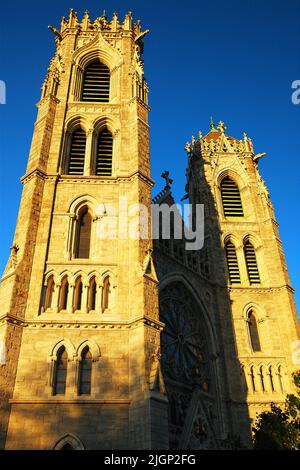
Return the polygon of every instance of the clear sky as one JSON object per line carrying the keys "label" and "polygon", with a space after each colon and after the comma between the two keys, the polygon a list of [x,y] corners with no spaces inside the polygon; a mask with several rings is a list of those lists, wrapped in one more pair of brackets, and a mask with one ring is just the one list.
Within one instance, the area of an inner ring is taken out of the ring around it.
{"label": "clear sky", "polygon": [[82,16],[86,8],[94,20],[105,8],[109,18],[115,10],[122,21],[127,10],[132,10],[135,19],[141,19],[143,29],[149,28],[152,32],[145,39],[145,72],[150,88],[151,160],[153,177],[157,182],[154,193],[162,189],[163,183],[160,177],[161,171],[168,168],[174,180],[173,193],[178,200],[184,193],[186,158],[184,147],[186,141],[200,130],[207,133],[211,114],[217,122],[222,119],[227,125],[227,133],[242,139],[243,130],[252,138],[257,153],[266,152],[267,156],[260,160],[260,171],[269,189],[274,204],[292,283],[295,288],[299,312],[300,300],[300,258],[299,254],[300,212],[300,163],[300,105],[293,105],[291,99],[291,82],[300,79],[300,0],[215,0],[211,1],[195,0],[122,0],[84,1],[80,0],[24,1],[2,1],[1,8],[1,44],[0,79],[7,83],[7,105],[0,105],[1,211],[0,270],[4,270],[13,236],[21,192],[20,177],[24,174],[36,113],[35,103],[40,99],[40,90],[50,59],[54,52],[54,38],[47,25],[59,27],[61,16],[67,16],[71,6]]}

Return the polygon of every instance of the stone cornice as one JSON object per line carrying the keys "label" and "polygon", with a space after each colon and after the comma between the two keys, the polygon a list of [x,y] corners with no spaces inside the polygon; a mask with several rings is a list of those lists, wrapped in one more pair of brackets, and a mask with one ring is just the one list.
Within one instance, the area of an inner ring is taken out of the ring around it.
{"label": "stone cornice", "polygon": [[26,173],[25,174],[20,180],[22,184],[24,184],[26,183],[34,177],[38,177],[42,179],[45,179],[47,175],[45,171],[39,168],[35,168]]}
{"label": "stone cornice", "polygon": [[59,318],[59,313],[55,314],[56,318],[51,320],[42,318],[42,315],[37,319],[23,319],[7,313],[0,317],[0,323],[11,323],[19,326],[31,328],[46,328],[61,329],[65,328],[72,329],[88,328],[115,331],[132,329],[140,326],[141,325],[145,325],[156,329],[162,331],[164,324],[158,320],[142,315],[131,320],[117,321],[110,321],[101,319],[100,313],[98,319],[90,320],[81,319],[67,320],[63,320]]}
{"label": "stone cornice", "polygon": [[17,326],[27,326],[27,322],[24,319],[9,313],[5,313],[0,316],[0,325],[3,324],[8,323],[13,324]]}
{"label": "stone cornice", "polygon": [[[271,223],[275,225],[278,229],[279,225],[279,223],[272,217],[269,218],[264,220],[263,223],[263,224],[267,224]],[[276,238],[280,240],[278,237]]]}
{"label": "stone cornice", "polygon": [[239,292],[239,293],[243,292],[247,292],[251,291],[253,293],[259,293],[274,292],[278,292],[285,289],[289,290],[292,293],[294,293],[294,290],[291,285],[285,284],[284,285],[278,286],[261,287],[253,286],[235,286],[237,287],[228,286],[228,292]]}
{"label": "stone cornice", "polygon": [[81,182],[101,184],[118,184],[121,182],[130,182],[136,179],[139,179],[145,182],[151,187],[155,184],[154,180],[141,171],[137,170],[127,175],[121,176],[109,177],[105,178],[93,175],[87,176],[74,177],[73,175],[61,175],[57,173],[48,173],[43,170],[39,168],[34,168],[25,174],[21,179],[21,183],[24,184],[34,177],[38,177],[44,180],[50,180],[57,181],[60,183],[75,183],[79,181]]}
{"label": "stone cornice", "polygon": [[[117,267],[119,265],[116,263],[112,263],[108,265],[106,263],[102,263],[95,261],[84,259],[84,262],[82,262],[82,259],[74,259],[60,262],[58,261],[54,261],[50,259],[49,258],[46,262],[47,266],[58,266],[64,268],[64,267],[75,266],[81,266],[83,270],[92,266],[106,267],[107,269]],[[65,213],[57,212],[52,213],[56,216],[64,216],[67,214],[64,212]],[[47,270],[44,274],[49,270],[47,268]]]}
{"label": "stone cornice", "polygon": [[239,355],[238,357],[239,361],[244,361],[246,360],[250,362],[257,361],[266,360],[270,360],[275,361],[273,360],[284,361],[285,363],[286,357],[284,356],[277,356],[263,355],[260,353],[252,353],[252,355]]}
{"label": "stone cornice", "polygon": [[49,96],[42,98],[37,104],[36,102],[36,107],[39,108],[48,101],[48,102],[52,101],[56,103],[56,104],[60,103],[60,100],[52,94],[47,95]]}
{"label": "stone cornice", "polygon": [[138,97],[136,96],[130,99],[132,100],[129,100],[129,104],[136,102],[141,105],[149,112],[151,111],[151,108]]}
{"label": "stone cornice", "polygon": [[75,183],[79,181],[87,183],[104,184],[118,184],[121,182],[130,182],[136,179],[139,179],[146,182],[151,187],[155,184],[154,180],[141,171],[137,170],[127,175],[113,176],[104,178],[100,176],[91,175],[87,176],[74,177],[73,175],[59,175],[59,183]]}
{"label": "stone cornice", "polygon": [[89,113],[95,113],[99,114],[101,112],[105,113],[109,112],[115,114],[119,114],[121,110],[121,103],[101,102],[96,102],[74,101],[69,101],[67,105],[67,111],[68,115],[74,113],[82,112],[83,111]]}
{"label": "stone cornice", "polygon": [[17,405],[18,404],[27,404],[34,405],[45,404],[50,405],[48,404],[53,404],[57,405],[62,404],[62,405],[69,404],[89,405],[94,404],[118,404],[116,405],[124,404],[129,405],[131,402],[131,398],[126,398],[122,399],[118,398],[114,399],[84,399],[86,400],[80,399],[59,399],[55,398],[43,399],[38,399],[25,398],[21,399],[9,399],[9,403]]}
{"label": "stone cornice", "polygon": [[282,399],[277,399],[270,395],[270,399],[259,399],[255,400],[251,399],[251,400],[240,401],[231,399],[232,400],[228,400],[228,403],[232,405],[245,406],[259,406],[264,407],[262,406],[270,405],[271,402],[279,404],[283,404],[285,401]]}

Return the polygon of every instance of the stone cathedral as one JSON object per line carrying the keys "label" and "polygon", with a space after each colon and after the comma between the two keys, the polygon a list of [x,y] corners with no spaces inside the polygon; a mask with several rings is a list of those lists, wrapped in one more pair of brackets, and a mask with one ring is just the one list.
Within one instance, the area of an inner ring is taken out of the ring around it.
{"label": "stone cathedral", "polygon": [[[126,204],[138,212],[141,205],[149,209],[154,204],[170,208],[174,204],[168,172],[164,172],[166,185],[152,200],[149,150],[148,89],[144,76],[142,56],[146,31],[128,12],[122,22],[115,13],[110,22],[105,13],[92,22],[87,11],[80,20],[72,9],[68,18],[63,18],[60,29],[49,27],[54,34],[56,50],[43,84],[26,172],[22,179],[23,191],[11,253],[2,278],[0,296],[1,401],[0,435],[1,449],[217,449],[242,446],[251,448],[251,426],[256,415],[268,407],[271,401],[280,404],[293,389],[291,374],[296,370],[292,350],[298,336],[297,313],[277,225],[268,191],[258,171],[258,161],[264,154],[255,154],[251,139],[244,135],[241,140],[227,135],[224,123],[211,123],[209,132],[191,139],[187,146],[187,176],[185,202],[204,205],[204,244],[200,250],[187,250],[184,239],[175,238],[171,225],[171,237],[152,240],[150,223],[146,228],[147,236],[129,236],[120,220],[120,206]],[[105,238],[104,233],[112,226],[119,226],[117,236]]]}

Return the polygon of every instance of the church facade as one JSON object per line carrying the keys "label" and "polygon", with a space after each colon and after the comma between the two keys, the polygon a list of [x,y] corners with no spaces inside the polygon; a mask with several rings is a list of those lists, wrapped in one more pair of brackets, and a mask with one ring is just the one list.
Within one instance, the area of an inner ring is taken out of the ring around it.
{"label": "church facade", "polygon": [[[176,213],[167,171],[165,188],[151,201],[148,111],[148,88],[143,73],[143,40],[147,32],[127,14],[121,23],[115,13],[110,22],[105,14],[92,22],[87,11],[81,21],[72,9],[68,18],[63,18],[60,30],[50,27],[55,36],[56,53],[51,62],[43,85],[26,172],[22,179],[23,191],[11,254],[2,278],[0,294],[1,387],[0,420],[0,447],[6,449],[215,449],[251,446],[251,425],[257,414],[268,407],[270,402],[283,403],[287,393],[294,390],[290,375],[298,367],[293,360],[293,347],[299,334],[295,304],[274,213],[267,189],[258,171],[258,161],[265,154],[255,154],[252,142],[246,135],[240,140],[228,135],[222,122],[186,145],[187,159],[186,199],[193,208],[192,225],[197,224],[196,207],[204,207],[204,244],[200,250],[186,250],[186,239],[174,237]],[[161,210],[173,210],[170,236],[164,237],[160,229],[158,239],[152,240],[151,217],[153,204]],[[142,208],[149,214],[149,223],[141,228],[140,219]]]}

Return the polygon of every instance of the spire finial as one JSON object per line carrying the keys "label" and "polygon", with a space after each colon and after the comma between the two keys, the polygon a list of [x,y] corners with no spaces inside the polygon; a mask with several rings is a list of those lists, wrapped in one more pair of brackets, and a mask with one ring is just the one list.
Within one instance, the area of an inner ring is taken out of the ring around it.
{"label": "spire finial", "polygon": [[218,130],[222,133],[224,133],[227,128],[223,121],[220,121],[217,128],[218,128]]}
{"label": "spire finial", "polygon": [[215,131],[216,130],[214,126],[214,123],[212,115],[210,118],[210,127],[211,131]]}

